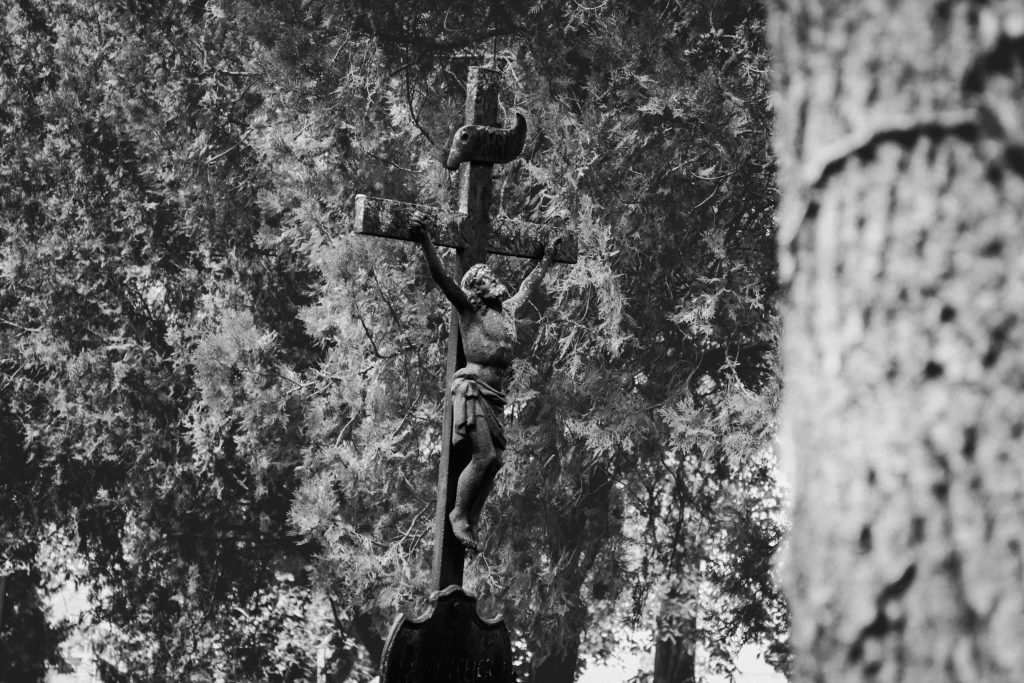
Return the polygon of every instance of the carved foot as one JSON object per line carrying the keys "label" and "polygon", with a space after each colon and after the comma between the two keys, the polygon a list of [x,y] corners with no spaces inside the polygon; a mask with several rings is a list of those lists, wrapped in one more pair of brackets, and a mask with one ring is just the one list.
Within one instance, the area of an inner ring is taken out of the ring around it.
{"label": "carved foot", "polygon": [[449,516],[454,535],[466,548],[479,552],[479,542],[473,528],[465,517],[457,517],[453,511]]}

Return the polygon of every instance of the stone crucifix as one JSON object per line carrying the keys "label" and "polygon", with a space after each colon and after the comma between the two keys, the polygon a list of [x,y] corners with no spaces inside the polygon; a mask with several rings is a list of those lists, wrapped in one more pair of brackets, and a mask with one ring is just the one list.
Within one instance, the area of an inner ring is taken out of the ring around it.
{"label": "stone crucifix", "polygon": [[[460,414],[455,421],[452,396],[446,398],[442,429],[441,458],[439,467],[432,583],[437,590],[462,584],[465,546],[475,546],[474,522],[494,472],[475,471],[494,466],[485,464],[488,455],[477,452],[492,445],[483,443],[473,421],[483,419],[490,439],[501,426],[489,421],[502,404],[500,371],[510,364],[507,308],[502,309],[502,288],[484,264],[488,253],[543,260],[508,304],[512,309],[527,297],[551,262],[575,263],[576,247],[574,238],[553,239],[553,228],[501,217],[492,221],[490,214],[493,164],[511,161],[521,151],[525,135],[525,120],[517,113],[517,125],[508,131],[497,127],[499,72],[474,66],[469,73],[464,127],[457,131],[446,166],[459,169],[459,206],[457,212],[358,195],[356,199],[355,231],[362,234],[420,242],[432,276],[453,304],[447,355],[446,386],[452,388]],[[457,249],[457,270],[453,277],[445,273],[434,248],[434,244]],[[457,500],[462,471],[478,456],[476,465],[465,472],[462,500]],[[453,531],[452,516],[461,528]]]}

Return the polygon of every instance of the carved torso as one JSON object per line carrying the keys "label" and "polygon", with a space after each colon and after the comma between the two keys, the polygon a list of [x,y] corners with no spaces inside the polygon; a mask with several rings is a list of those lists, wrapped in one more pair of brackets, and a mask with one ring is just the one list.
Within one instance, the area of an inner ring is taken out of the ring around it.
{"label": "carved torso", "polygon": [[460,327],[467,364],[478,372],[482,380],[500,390],[512,360],[512,346],[515,340],[515,328],[513,319],[502,309],[489,306],[482,306],[470,312],[463,313],[460,319]]}

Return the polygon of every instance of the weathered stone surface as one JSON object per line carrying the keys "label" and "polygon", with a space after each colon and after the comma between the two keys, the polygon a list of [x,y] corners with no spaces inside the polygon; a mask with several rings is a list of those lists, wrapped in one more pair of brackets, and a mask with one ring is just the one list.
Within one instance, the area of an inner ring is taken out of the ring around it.
{"label": "weathered stone surface", "polygon": [[434,607],[418,620],[399,616],[392,627],[384,650],[381,681],[385,683],[513,683],[511,643],[509,633],[501,618],[486,620],[477,615],[476,600],[457,586],[450,586],[436,595]]}
{"label": "weathered stone surface", "polygon": [[[357,194],[354,227],[356,233],[409,241],[416,241],[409,229],[409,220],[417,210],[431,217],[432,221],[428,229],[435,244],[455,248],[466,248],[470,245],[463,232],[469,220],[467,214],[439,210],[433,207],[411,204]],[[493,221],[491,233],[488,237],[486,251],[495,254],[539,259],[542,255],[550,233],[556,229],[548,226],[500,217]],[[575,239],[564,239],[555,250],[554,262],[575,263],[577,259],[577,245]]]}
{"label": "weathered stone surface", "polygon": [[373,197],[360,194],[356,196],[355,208],[354,231],[361,234],[407,241],[418,241],[410,231],[409,220],[417,210],[431,217],[430,223],[427,227],[435,244],[455,248],[464,248],[467,244],[461,232],[462,224],[468,219],[465,214],[440,210],[431,206],[413,204]]}

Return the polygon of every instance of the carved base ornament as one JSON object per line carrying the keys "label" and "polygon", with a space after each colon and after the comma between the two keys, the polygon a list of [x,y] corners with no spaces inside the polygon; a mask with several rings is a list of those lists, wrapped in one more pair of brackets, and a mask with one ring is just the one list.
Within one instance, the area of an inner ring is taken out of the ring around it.
{"label": "carved base ornament", "polygon": [[432,595],[433,606],[420,618],[397,617],[387,638],[382,660],[382,683],[510,683],[514,681],[510,634],[501,617],[488,620],[478,616],[475,598],[454,585]]}

